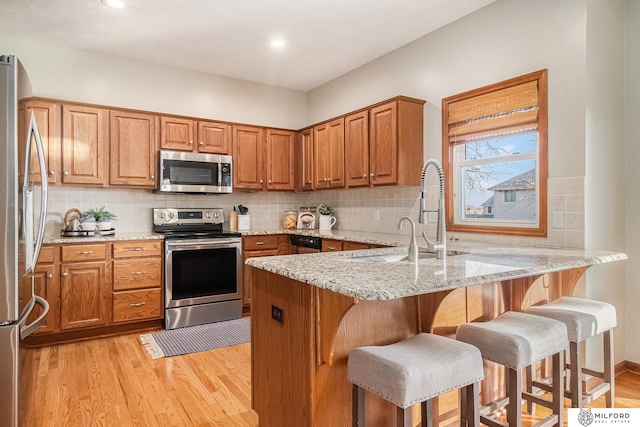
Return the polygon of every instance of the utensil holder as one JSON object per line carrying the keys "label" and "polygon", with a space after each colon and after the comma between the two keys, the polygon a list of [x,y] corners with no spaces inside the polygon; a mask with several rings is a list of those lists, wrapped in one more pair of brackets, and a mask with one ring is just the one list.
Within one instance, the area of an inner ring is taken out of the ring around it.
{"label": "utensil holder", "polygon": [[237,227],[238,231],[243,231],[250,230],[251,223],[250,219],[250,215],[238,215],[238,223]]}

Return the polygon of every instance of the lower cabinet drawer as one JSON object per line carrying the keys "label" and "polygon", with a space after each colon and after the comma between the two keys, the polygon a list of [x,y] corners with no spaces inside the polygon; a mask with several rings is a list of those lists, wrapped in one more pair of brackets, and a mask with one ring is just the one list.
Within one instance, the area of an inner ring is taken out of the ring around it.
{"label": "lower cabinet drawer", "polygon": [[162,293],[160,288],[155,289],[149,289],[133,291],[129,291],[113,293],[113,323],[136,321],[146,319],[154,319],[162,317]]}

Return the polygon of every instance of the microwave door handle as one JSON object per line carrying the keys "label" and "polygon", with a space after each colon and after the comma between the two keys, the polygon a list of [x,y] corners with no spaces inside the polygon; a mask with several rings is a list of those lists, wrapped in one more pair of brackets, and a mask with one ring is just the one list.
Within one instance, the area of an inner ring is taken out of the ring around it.
{"label": "microwave door handle", "polygon": [[[45,229],[48,199],[48,190],[47,171],[45,162],[44,149],[33,111],[31,112],[27,143],[29,148],[32,134],[35,140],[40,169],[41,187],[40,219],[39,223],[39,227],[33,252],[33,259],[29,261],[31,268],[35,267],[41,248],[43,242]],[[31,172],[30,151],[29,149],[25,161],[25,186],[29,186]],[[24,215],[33,215],[33,212],[25,212]],[[26,244],[31,245],[31,242],[26,242]]]}

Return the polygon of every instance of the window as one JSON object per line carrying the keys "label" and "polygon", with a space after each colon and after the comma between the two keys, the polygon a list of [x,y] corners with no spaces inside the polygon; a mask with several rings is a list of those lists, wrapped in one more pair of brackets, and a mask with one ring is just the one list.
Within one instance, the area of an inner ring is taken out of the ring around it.
{"label": "window", "polygon": [[533,73],[443,99],[443,166],[449,184],[446,189],[447,229],[454,231],[477,232],[537,236],[547,236],[547,70],[541,70]]}
{"label": "window", "polygon": [[514,202],[516,202],[516,191],[512,190],[507,190],[509,191],[504,191],[504,199],[505,203]]}

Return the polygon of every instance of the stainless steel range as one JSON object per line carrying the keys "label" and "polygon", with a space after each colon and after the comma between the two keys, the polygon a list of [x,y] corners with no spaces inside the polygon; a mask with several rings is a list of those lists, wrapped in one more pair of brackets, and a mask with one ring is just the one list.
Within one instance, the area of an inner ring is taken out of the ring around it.
{"label": "stainless steel range", "polygon": [[242,247],[240,234],[223,231],[224,215],[222,208],[194,209],[166,208],[153,210],[153,231],[165,234],[165,329],[172,329],[239,318],[242,316]]}

